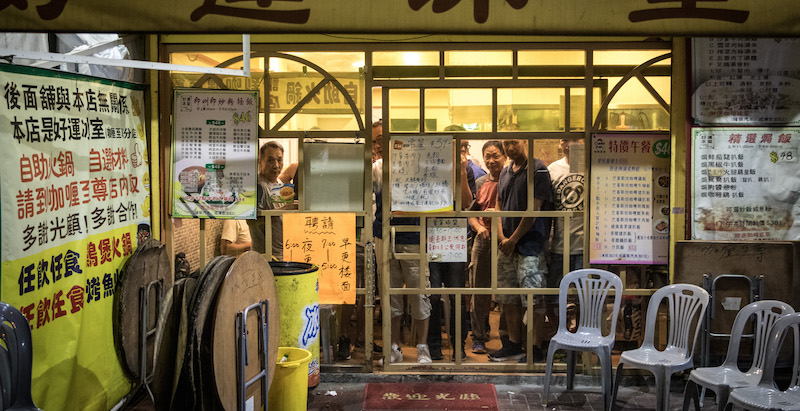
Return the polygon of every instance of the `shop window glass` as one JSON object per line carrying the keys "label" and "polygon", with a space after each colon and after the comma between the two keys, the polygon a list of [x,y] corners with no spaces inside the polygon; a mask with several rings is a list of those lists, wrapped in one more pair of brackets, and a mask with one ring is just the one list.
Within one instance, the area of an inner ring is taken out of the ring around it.
{"label": "shop window glass", "polygon": [[[616,131],[637,130],[670,130],[670,115],[649,92],[638,79],[632,78],[623,85],[608,105],[608,124],[607,129]],[[667,104],[670,104],[670,77],[646,77],[646,79],[653,87]],[[622,78],[609,78],[609,90],[613,88]]]}
{"label": "shop window glass", "polygon": [[492,91],[488,89],[460,89],[425,89],[425,110],[426,126],[425,131],[430,132],[443,131],[447,126],[455,124],[463,126],[467,131],[491,131],[492,119]]}
{"label": "shop window glass", "polygon": [[585,65],[585,52],[582,50],[523,50],[518,52],[518,65],[543,66],[554,66],[577,65],[581,66]]}
{"label": "shop window glass", "polygon": [[373,66],[439,66],[439,51],[392,51],[390,52],[373,52]]}
{"label": "shop window glass", "polygon": [[419,132],[420,128],[420,91],[417,89],[391,89],[389,92],[389,100],[390,104],[389,111],[390,122],[389,127],[390,132]]}
{"label": "shop window glass", "polygon": [[[651,59],[670,52],[669,50],[602,50],[593,52],[593,61],[596,66],[633,65],[637,66]],[[669,66],[671,62],[670,58],[656,63],[656,65]]]}
{"label": "shop window glass", "polygon": [[[498,89],[498,131],[511,131],[508,125],[515,124],[519,131],[563,131],[565,119],[565,88],[526,88],[522,89]],[[579,104],[581,100],[585,101],[582,96],[570,94],[571,120],[570,125],[573,130],[583,127],[583,121],[577,122],[577,119],[583,116],[585,104]],[[577,94],[576,90],[572,88],[572,92]]]}
{"label": "shop window glass", "polygon": [[[331,81],[326,82],[323,74],[300,62],[284,58],[269,58],[269,68],[268,85],[265,89],[269,97],[267,127],[271,128],[283,120],[285,116],[299,104],[303,103],[302,108],[280,127],[280,131],[315,130],[358,130],[358,123],[353,114],[353,109],[342,91]],[[343,53],[339,58],[337,53],[286,53],[307,59],[327,71],[342,85],[345,91],[352,99],[359,113],[364,111],[363,53]],[[304,102],[305,97],[322,82],[326,83],[311,98]]]}
{"label": "shop window glass", "polygon": [[505,51],[445,51],[445,66],[511,66],[513,61],[512,52],[504,50]]}

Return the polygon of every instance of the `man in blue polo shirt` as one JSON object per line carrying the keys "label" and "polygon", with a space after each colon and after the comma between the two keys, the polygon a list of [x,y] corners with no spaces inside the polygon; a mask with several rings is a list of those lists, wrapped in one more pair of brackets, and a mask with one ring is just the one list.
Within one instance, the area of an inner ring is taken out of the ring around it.
{"label": "man in blue polo shirt", "polygon": [[[499,247],[497,288],[545,288],[546,266],[544,260],[545,246],[550,234],[551,219],[546,217],[501,217],[498,229]],[[528,209],[528,169],[527,140],[503,140],[503,147],[507,156],[513,162],[504,168],[499,177],[498,188],[497,209],[501,211],[523,211]],[[509,343],[499,350],[489,355],[491,361],[508,361],[519,360],[524,357],[522,325],[522,317],[526,303],[526,296],[517,294],[499,294],[494,297],[501,305],[506,318],[509,337]],[[534,192],[533,211],[545,211],[554,209],[553,197],[550,177],[546,166],[540,160],[533,158],[534,174],[533,188]],[[542,329],[544,318],[530,313],[530,320],[534,321],[534,347],[543,336],[537,331]],[[541,301],[534,301],[534,307],[541,305]],[[541,353],[534,353],[534,358],[539,357]]]}

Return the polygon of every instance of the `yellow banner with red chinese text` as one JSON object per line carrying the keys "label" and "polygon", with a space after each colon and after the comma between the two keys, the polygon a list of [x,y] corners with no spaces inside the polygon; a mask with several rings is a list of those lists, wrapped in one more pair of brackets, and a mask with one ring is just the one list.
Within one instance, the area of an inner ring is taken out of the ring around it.
{"label": "yellow banner with red chinese text", "polygon": [[142,124],[144,112],[142,86],[53,71],[0,64],[0,85],[5,91],[0,101],[0,138],[4,143],[0,155],[0,168],[3,178],[0,187],[0,220],[2,227],[0,299],[20,310],[31,324],[33,345],[32,396],[38,407],[50,410],[108,410],[130,391],[131,384],[123,374],[114,345],[112,318],[114,291],[124,263],[150,231],[149,166],[146,141]]}

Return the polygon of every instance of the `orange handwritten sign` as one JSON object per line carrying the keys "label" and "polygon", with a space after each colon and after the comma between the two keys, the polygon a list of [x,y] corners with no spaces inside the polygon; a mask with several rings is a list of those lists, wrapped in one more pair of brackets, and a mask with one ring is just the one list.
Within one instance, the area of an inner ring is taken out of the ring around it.
{"label": "orange handwritten sign", "polygon": [[319,292],[320,304],[355,304],[356,282],[355,213],[335,213],[331,214],[317,213],[286,213],[283,217],[284,259],[288,261],[313,263],[319,266]]}

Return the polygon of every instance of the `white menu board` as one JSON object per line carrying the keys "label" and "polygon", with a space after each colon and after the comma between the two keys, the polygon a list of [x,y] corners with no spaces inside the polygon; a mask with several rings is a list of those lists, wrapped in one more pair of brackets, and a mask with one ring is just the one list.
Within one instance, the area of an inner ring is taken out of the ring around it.
{"label": "white menu board", "polygon": [[453,210],[453,184],[454,180],[453,169],[453,135],[419,135],[399,136],[395,135],[391,137],[390,157],[391,161],[391,211],[420,212],[432,212]]}
{"label": "white menu board", "polygon": [[693,65],[693,116],[698,124],[741,125],[800,125],[800,39],[774,38],[694,38],[693,43],[694,58]]}
{"label": "white menu board", "polygon": [[427,221],[427,251],[428,261],[435,262],[467,262],[467,218],[429,218]]}
{"label": "white menu board", "polygon": [[692,238],[699,240],[800,240],[800,164],[797,159],[800,154],[800,128],[692,128]]}
{"label": "white menu board", "polygon": [[173,217],[188,218],[223,218],[252,219],[256,218],[257,145],[258,91],[185,89],[175,91],[173,123],[173,176],[172,180],[173,200]]}
{"label": "white menu board", "polygon": [[591,181],[590,262],[594,264],[668,264],[669,224],[669,172],[670,140],[667,134],[626,134],[622,135],[594,135],[592,140]]}

